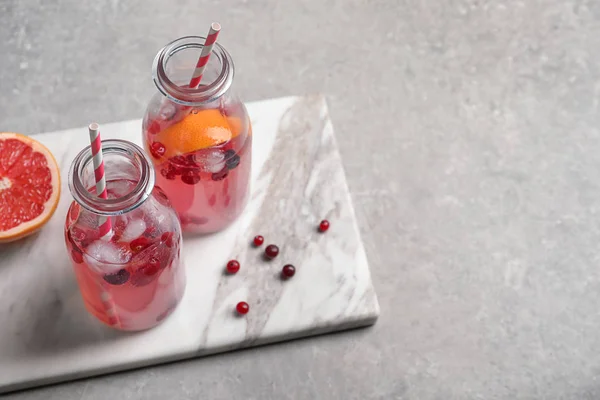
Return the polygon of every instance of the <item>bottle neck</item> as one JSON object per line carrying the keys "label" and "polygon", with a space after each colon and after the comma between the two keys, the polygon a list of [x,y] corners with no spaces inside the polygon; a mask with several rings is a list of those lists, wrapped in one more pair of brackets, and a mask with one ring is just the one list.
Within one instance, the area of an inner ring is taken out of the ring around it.
{"label": "bottle neck", "polygon": [[133,182],[126,193],[119,192],[117,196],[109,194],[109,199],[102,199],[97,197],[95,189],[95,177],[91,147],[86,147],[75,157],[69,172],[69,188],[74,200],[87,210],[96,214],[109,216],[124,214],[140,206],[151,194],[154,187],[155,179],[154,171],[149,158],[139,146],[124,140],[111,139],[102,141],[105,176],[109,190],[111,181],[126,180]]}
{"label": "bottle neck", "polygon": [[232,83],[234,74],[234,66],[230,55],[220,44],[215,43],[207,65],[204,71],[201,83],[197,88],[190,88],[189,83],[194,73],[195,67],[203,47],[205,38],[200,36],[186,36],[178,39],[170,43],[158,52],[153,62],[153,79],[159,91],[174,102],[190,106],[200,106],[213,101],[219,98],[228,91]]}

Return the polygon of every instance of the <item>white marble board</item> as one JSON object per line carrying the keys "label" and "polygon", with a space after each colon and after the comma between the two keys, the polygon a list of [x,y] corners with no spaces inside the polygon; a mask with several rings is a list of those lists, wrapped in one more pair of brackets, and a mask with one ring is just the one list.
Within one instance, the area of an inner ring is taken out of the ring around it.
{"label": "white marble board", "polygon": [[[52,150],[61,166],[62,182],[61,200],[55,215],[39,234],[22,241],[0,247],[0,393],[45,384],[284,340],[373,324],[379,315],[379,308],[354,213],[325,101],[321,96],[281,98],[247,104],[254,130],[251,199],[242,217],[226,230],[210,236],[185,238],[183,250],[188,280],[185,295],[178,309],[159,327],[140,333],[120,333],[99,323],[85,311],[64,246],[63,225],[71,199],[66,180],[71,161],[89,139],[85,127],[34,136]],[[139,144],[141,120],[102,124],[102,138],[123,138]],[[280,246],[280,256],[270,263],[262,260],[262,251],[269,242]],[[282,266],[288,262],[297,266],[297,272],[293,279],[282,282],[278,277]],[[233,258],[240,260],[242,268],[234,277],[222,274],[226,261]],[[235,303],[246,300],[252,309],[245,317],[234,316]],[[331,220],[331,229],[325,234],[317,233],[316,226],[323,217]],[[249,245],[255,234],[265,235],[265,245],[259,250]]]}

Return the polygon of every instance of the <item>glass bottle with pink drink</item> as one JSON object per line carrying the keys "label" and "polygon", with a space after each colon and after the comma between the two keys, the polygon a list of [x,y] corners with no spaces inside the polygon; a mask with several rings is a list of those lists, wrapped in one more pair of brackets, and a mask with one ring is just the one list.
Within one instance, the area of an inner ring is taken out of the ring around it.
{"label": "glass bottle with pink drink", "polygon": [[[155,184],[155,174],[149,158],[141,148],[130,142],[119,140],[104,140],[103,145],[104,165],[108,200],[97,197],[92,152],[89,146],[80,152],[73,162],[69,174],[69,187],[74,199],[67,214],[65,229],[66,245],[85,305],[89,312],[101,321],[116,329],[134,331],[150,328],[162,322],[175,308],[182,298],[185,287],[185,273],[181,258],[181,229],[177,216],[165,194]],[[100,226],[108,219],[112,228],[107,235],[101,235]]]}
{"label": "glass bottle with pink drink", "polygon": [[207,233],[219,231],[235,220],[242,212],[248,199],[250,178],[252,134],[249,117],[243,104],[231,89],[234,73],[234,66],[230,54],[216,42],[213,47],[199,86],[194,87],[190,82],[206,38],[191,36],[177,39],[159,51],[153,63],[153,78],[159,92],[150,100],[143,122],[143,142],[156,170],[157,184],[165,191],[178,215],[184,232]]}

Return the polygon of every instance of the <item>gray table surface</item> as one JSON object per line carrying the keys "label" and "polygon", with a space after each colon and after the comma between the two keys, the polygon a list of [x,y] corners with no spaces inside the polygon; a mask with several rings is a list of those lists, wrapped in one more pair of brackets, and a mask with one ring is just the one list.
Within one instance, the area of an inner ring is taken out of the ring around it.
{"label": "gray table surface", "polygon": [[30,133],[140,117],[153,90],[149,68],[157,49],[170,40],[188,34],[203,34],[212,19],[222,22],[221,42],[233,53],[237,68],[236,86],[247,101],[296,94],[326,93],[382,310],[380,320],[374,328],[281,344],[101,377],[8,395],[9,399],[444,399],[596,399],[600,397],[600,234],[598,219],[600,215],[600,2],[589,0],[449,0],[445,1],[391,0],[303,0],[177,1],[175,6],[163,1],[88,0],[84,1],[0,0],[0,129]]}

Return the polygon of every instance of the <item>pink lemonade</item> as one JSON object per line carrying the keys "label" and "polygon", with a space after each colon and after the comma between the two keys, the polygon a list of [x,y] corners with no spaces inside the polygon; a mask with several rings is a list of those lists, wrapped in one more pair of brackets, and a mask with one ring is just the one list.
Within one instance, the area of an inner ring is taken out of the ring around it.
{"label": "pink lemonade", "polygon": [[[112,234],[105,238],[99,238],[98,229],[99,217],[74,202],[70,205],[65,227],[65,235],[67,247],[85,305],[89,312],[107,325],[123,330],[139,330],[151,328],[166,318],[176,307],[183,295],[185,287],[185,272],[181,260],[181,238],[179,223],[164,194],[155,187],[153,194],[138,207],[121,215],[111,216]],[[107,180],[108,199],[120,198],[132,192],[137,182],[125,179]],[[94,194],[94,187],[88,190]]]}
{"label": "pink lemonade", "polygon": [[250,187],[252,140],[251,122],[245,107],[232,89],[234,73],[234,65],[231,56],[218,42],[208,51],[210,56],[200,79],[190,86],[190,79],[197,72],[196,67],[204,48],[205,38],[197,36],[187,36],[173,41],[160,50],[154,61],[152,71],[153,80],[158,90],[148,104],[143,121],[142,134],[145,150],[150,156],[155,170],[156,182],[166,193],[178,215],[184,232],[199,233],[210,233],[222,230],[240,216],[248,200]]}
{"label": "pink lemonade", "polygon": [[[172,104],[168,105],[177,108],[172,117],[164,118],[164,114],[147,114],[143,127],[144,144],[154,164],[157,185],[165,191],[178,215],[184,232],[207,233],[219,231],[231,223],[241,214],[248,199],[250,179],[252,138],[250,123],[243,105],[239,103],[229,108],[205,109],[192,109]],[[196,135],[194,141],[176,139],[177,134],[181,136]],[[215,138],[214,132],[218,129],[225,139]],[[186,151],[191,146],[193,151]]]}

